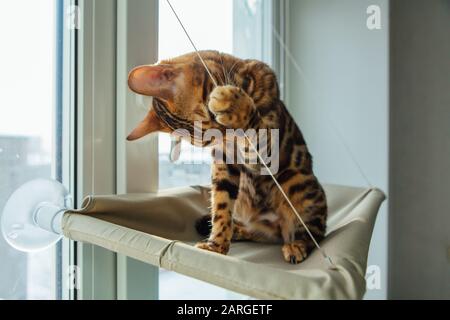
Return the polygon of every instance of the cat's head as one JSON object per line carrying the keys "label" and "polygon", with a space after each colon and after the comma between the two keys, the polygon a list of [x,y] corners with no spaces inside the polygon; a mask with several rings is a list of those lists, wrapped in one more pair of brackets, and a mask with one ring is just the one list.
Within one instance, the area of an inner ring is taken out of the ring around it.
{"label": "cat's head", "polygon": [[[163,60],[156,64],[136,67],[129,73],[128,84],[131,90],[139,94],[154,97],[152,107],[145,118],[128,136],[127,140],[135,140],[153,132],[157,131],[170,133],[177,129],[186,129],[192,132],[194,124],[202,121],[202,129],[217,128],[221,126],[215,121],[214,116],[207,108],[209,96],[214,88],[214,83],[209,76],[198,55],[194,52],[168,60]],[[262,100],[278,96],[278,89],[275,76],[271,70],[263,63],[253,60],[244,60],[215,51],[201,51],[200,53],[208,68],[219,85],[231,84],[242,88],[250,94],[259,96]]]}

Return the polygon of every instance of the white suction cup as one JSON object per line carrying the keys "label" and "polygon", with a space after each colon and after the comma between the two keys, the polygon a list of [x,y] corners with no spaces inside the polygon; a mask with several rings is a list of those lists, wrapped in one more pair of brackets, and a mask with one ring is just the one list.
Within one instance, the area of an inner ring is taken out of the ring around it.
{"label": "white suction cup", "polygon": [[13,193],[8,200],[3,210],[0,221],[2,234],[6,241],[13,247],[18,250],[26,252],[31,252],[43,250],[53,245],[61,239],[62,235],[61,224],[61,220],[64,213],[70,205],[70,195],[64,186],[57,181],[51,180],[37,179],[24,184]]}

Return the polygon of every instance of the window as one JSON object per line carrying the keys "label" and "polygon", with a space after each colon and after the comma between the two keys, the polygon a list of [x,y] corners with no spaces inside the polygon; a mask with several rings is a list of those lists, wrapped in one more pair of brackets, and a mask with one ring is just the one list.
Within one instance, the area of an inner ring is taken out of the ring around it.
{"label": "window", "polygon": [[[60,178],[60,162],[55,160],[59,155],[60,134],[57,129],[61,127],[56,112],[56,50],[57,1],[14,0],[0,2],[0,30],[3,47],[0,60],[0,86],[2,90],[0,97],[0,210],[2,210],[10,194],[25,182],[38,178]],[[60,267],[61,245],[56,246],[40,252],[26,254],[11,248],[1,236],[0,239],[0,299],[55,299],[61,296],[59,265]]]}
{"label": "window", "polygon": [[[174,0],[172,3],[190,34],[199,50],[212,49],[232,54],[233,48],[233,1],[223,0],[206,0],[184,1]],[[175,163],[171,163],[169,157],[171,141],[169,134],[159,134],[159,189],[188,185],[210,184],[210,149],[195,147],[183,141],[179,160]],[[174,57],[194,50],[187,40],[176,19],[165,0],[159,0],[159,59]],[[202,13],[203,18],[199,19],[199,9]]]}
{"label": "window", "polygon": [[[271,11],[267,5],[271,1],[255,0],[194,0],[190,1],[172,0],[171,2],[196,45],[199,50],[206,50],[210,49],[232,54],[244,58],[253,58],[270,62],[271,51],[268,45],[264,28],[272,23],[263,20],[270,18]],[[159,189],[191,185],[210,184],[210,149],[191,146],[188,142],[182,142],[180,159],[174,163],[170,162],[169,157],[171,141],[169,135],[159,134]],[[167,299],[238,299],[242,296],[214,286],[167,271],[160,270],[160,299]],[[190,44],[165,0],[159,0],[159,59],[174,57],[194,50]]]}

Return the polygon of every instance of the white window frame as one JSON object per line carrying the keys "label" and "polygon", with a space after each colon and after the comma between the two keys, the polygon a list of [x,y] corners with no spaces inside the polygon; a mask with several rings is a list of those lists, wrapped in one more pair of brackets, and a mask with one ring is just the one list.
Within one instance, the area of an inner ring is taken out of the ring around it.
{"label": "white window frame", "polygon": [[[60,33],[61,39],[56,39],[63,42],[59,44],[61,50],[62,58],[60,69],[59,81],[62,81],[61,91],[61,101],[56,101],[61,104],[61,119],[54,119],[61,122],[61,150],[61,182],[67,189],[71,195],[76,195],[76,180],[75,176],[76,160],[76,151],[75,144],[76,140],[75,119],[75,86],[76,56],[75,52],[76,42],[76,33],[75,29],[69,27],[69,8],[75,6],[75,0],[57,0],[57,5],[58,15],[63,14],[57,19],[61,19],[61,25],[57,25]],[[76,298],[76,291],[69,282],[74,270],[71,266],[76,265],[75,257],[76,247],[75,242],[67,238],[63,238],[60,245],[62,258],[59,273],[61,286],[60,298],[64,300],[71,300]],[[74,205],[74,200],[72,196],[72,205]]]}
{"label": "white window frame", "polygon": [[[76,180],[74,193],[76,206],[80,207],[84,197],[90,194],[115,194],[115,151],[114,147],[115,139],[115,99],[113,93],[115,89],[115,28],[114,23],[115,5],[113,1],[103,0],[97,1],[81,0],[74,3],[79,7],[80,17],[80,24],[76,34],[75,44],[76,56],[76,97],[74,115],[75,120],[74,133],[76,140],[75,145],[76,163],[74,168]],[[93,245],[76,242],[74,246],[74,260],[80,271],[81,283],[81,289],[74,291],[73,299],[112,299],[116,298],[115,267],[115,253]],[[107,122],[112,125],[106,127]]]}
{"label": "white window frame", "polygon": [[[135,66],[156,62],[158,53],[158,0],[144,0],[122,1],[117,2],[117,123],[117,140],[116,144],[117,152],[117,193],[156,192],[158,189],[158,140],[156,135],[152,135],[142,140],[132,143],[126,142],[126,136],[146,114],[150,105],[149,101],[141,100],[127,88],[128,72]],[[122,299],[157,299],[159,290],[158,279],[158,268],[122,255],[117,255],[117,298]]]}
{"label": "white window frame", "polygon": [[268,42],[272,52],[271,57],[271,63],[273,68],[277,74],[280,90],[280,96],[287,106],[290,105],[288,100],[289,94],[289,87],[287,84],[287,79],[289,79],[289,68],[288,68],[286,48],[289,48],[289,16],[290,0],[270,0],[272,13],[271,18],[272,22],[267,31],[269,40]]}
{"label": "white window frame", "polygon": [[[139,108],[137,99],[126,87],[128,72],[132,66],[151,62],[157,52],[157,19],[149,19],[154,11],[157,18],[157,0],[136,0],[132,1],[110,0],[80,0],[72,3],[79,6],[80,14],[80,27],[75,38],[77,57],[76,105],[74,109],[76,145],[76,163],[74,169],[76,173],[76,183],[73,189],[77,207],[81,206],[82,199],[89,194],[107,194],[157,191],[157,144],[155,139],[127,145],[125,138],[127,133],[146,112]],[[73,260],[81,272],[81,288],[74,291],[70,298],[81,299],[156,299],[158,289],[157,268],[93,245],[76,242],[73,246]],[[146,37],[136,38],[136,32],[141,32]],[[145,272],[147,277],[140,277],[141,272]]]}

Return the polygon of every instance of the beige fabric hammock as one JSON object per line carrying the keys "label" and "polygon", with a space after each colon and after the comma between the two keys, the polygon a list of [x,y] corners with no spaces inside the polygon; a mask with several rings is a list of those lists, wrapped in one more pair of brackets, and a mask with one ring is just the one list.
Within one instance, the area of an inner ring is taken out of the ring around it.
{"label": "beige fabric hammock", "polygon": [[320,253],[315,249],[307,260],[298,265],[290,265],[282,259],[280,245],[261,244],[249,242],[233,242],[229,255],[225,256],[195,248],[194,244],[201,239],[194,229],[195,222],[200,216],[208,213],[208,190],[203,187],[191,187],[174,189],[153,194],[134,194],[111,196],[94,196],[85,199],[82,209],[65,213],[63,219],[63,229],[64,235],[74,240],[91,243],[159,267],[173,271],[256,298],[267,299],[361,299],[365,292],[365,275],[369,245],[378,209],[385,198],[384,193],[377,189],[367,189],[330,185],[325,185],[329,206],[329,214],[327,234],[321,245],[337,266],[338,270],[329,269]]}

